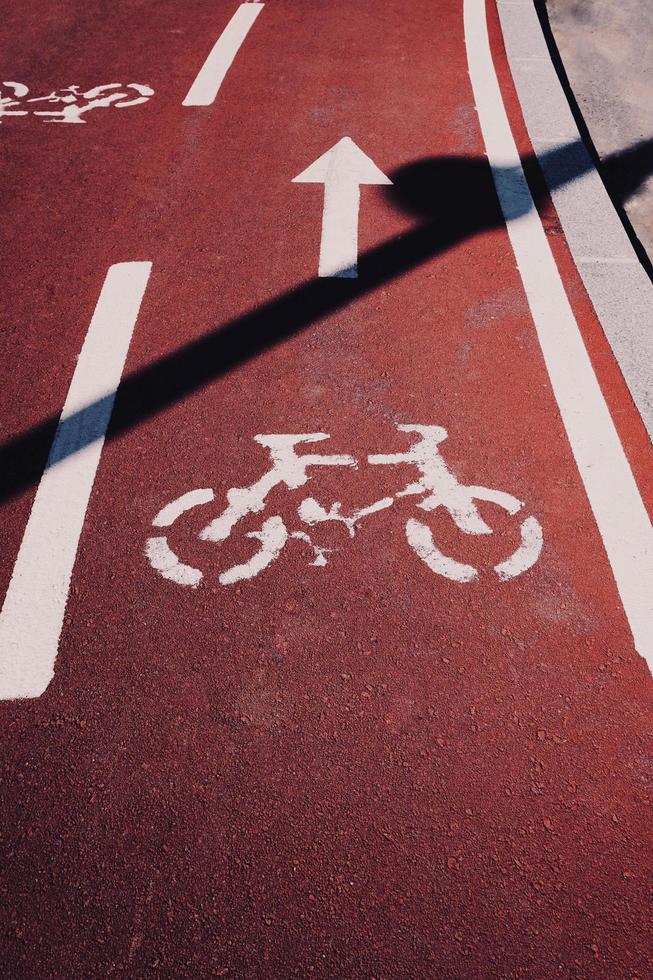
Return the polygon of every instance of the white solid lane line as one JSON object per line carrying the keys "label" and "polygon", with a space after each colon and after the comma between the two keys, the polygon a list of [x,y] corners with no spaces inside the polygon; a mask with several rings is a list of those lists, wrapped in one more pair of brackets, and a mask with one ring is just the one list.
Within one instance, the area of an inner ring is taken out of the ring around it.
{"label": "white solid lane line", "polygon": [[151,269],[151,262],[128,262],[110,266],[77,363],[43,476],[39,483],[0,616],[0,700],[38,697],[45,691],[53,675],[57,651],[78,544],[117,389]]}
{"label": "white solid lane line", "polygon": [[183,106],[205,106],[213,103],[227,72],[253,24],[264,7],[264,3],[243,3],[236,11],[215,44],[182,103]]}
{"label": "white solid lane line", "polygon": [[481,129],[498,196],[553,390],[568,438],[606,551],[637,650],[653,671],[653,529],[590,361],[528,186],[506,113],[492,59],[487,30],[485,0],[464,0],[464,23],[469,71]]}
{"label": "white solid lane line", "polygon": [[324,183],[324,199],[318,277],[357,278],[358,233],[361,184],[388,185],[393,183],[358,146],[350,137],[343,137],[340,141],[291,181],[297,183]]}

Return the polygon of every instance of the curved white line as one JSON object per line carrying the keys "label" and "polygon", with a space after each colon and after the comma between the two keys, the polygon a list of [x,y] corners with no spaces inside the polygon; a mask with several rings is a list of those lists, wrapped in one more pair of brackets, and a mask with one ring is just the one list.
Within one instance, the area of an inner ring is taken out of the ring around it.
{"label": "curved white line", "polygon": [[261,541],[261,547],[247,562],[233,567],[220,574],[219,581],[221,585],[231,585],[243,580],[253,578],[270,565],[281,553],[288,539],[288,533],[282,518],[277,515],[268,519],[263,523],[261,531],[250,532],[245,536]]}
{"label": "curved white line", "polygon": [[196,588],[202,580],[203,576],[201,571],[182,563],[170,548],[165,536],[159,536],[146,539],[145,553],[150,565],[166,579],[184,586],[190,586]]}
{"label": "curved white line", "polygon": [[521,525],[521,542],[517,549],[510,558],[494,566],[494,570],[502,581],[508,581],[532,567],[539,558],[543,544],[542,528],[537,519],[531,516],[523,521]]}
{"label": "curved white line", "polygon": [[474,567],[457,561],[443,554],[435,544],[431,530],[427,526],[412,518],[406,522],[406,534],[408,542],[418,555],[433,572],[454,581],[461,583],[470,582],[478,578],[478,572]]}
{"label": "curved white line", "polygon": [[637,650],[653,671],[653,529],[590,361],[534,203],[508,121],[490,51],[484,0],[464,0],[464,26],[469,72],[483,138],[510,239],[559,411],[609,560]]}
{"label": "curved white line", "polygon": [[161,509],[152,521],[152,526],[157,527],[168,527],[183,513],[196,506],[211,502],[214,498],[214,493],[212,489],[209,488],[205,489],[198,489],[186,492]]}

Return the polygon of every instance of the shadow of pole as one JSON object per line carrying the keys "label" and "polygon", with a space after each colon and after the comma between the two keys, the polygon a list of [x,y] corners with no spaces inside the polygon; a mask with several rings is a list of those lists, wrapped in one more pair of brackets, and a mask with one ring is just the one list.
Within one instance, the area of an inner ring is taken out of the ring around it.
{"label": "shadow of pole", "polygon": [[[385,190],[392,207],[420,219],[418,226],[360,256],[358,279],[314,279],[221,326],[150,365],[129,374],[120,385],[107,438],[113,438],[275,346],[381,286],[409,272],[470,237],[504,225],[492,174],[486,158],[445,157],[430,158],[406,165],[392,174],[393,185]],[[0,501],[8,500],[40,479],[59,418],[53,416],[0,446],[0,471],[3,475]],[[592,167],[592,161],[580,141],[549,151],[547,163],[555,165],[556,187],[578,179]],[[627,157],[630,174],[629,194],[653,171],[653,140],[647,140],[605,162],[607,166],[619,166],[619,157]],[[68,419],[66,425],[77,432],[68,452],[69,456],[97,439],[96,416],[103,406],[99,403],[87,406]],[[539,206],[546,193],[540,177],[532,187],[534,202]],[[531,196],[519,203],[512,219],[532,207]],[[527,172],[533,171],[534,157],[523,161]],[[510,181],[513,171],[506,169],[499,178]]]}

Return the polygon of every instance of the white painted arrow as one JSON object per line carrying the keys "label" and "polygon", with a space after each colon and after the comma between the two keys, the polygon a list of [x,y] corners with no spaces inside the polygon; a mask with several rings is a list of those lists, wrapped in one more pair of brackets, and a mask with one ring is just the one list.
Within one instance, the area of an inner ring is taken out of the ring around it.
{"label": "white painted arrow", "polygon": [[388,185],[393,183],[357,145],[350,137],[344,137],[292,181],[298,183],[321,183],[325,184],[320,253],[318,273],[319,277],[357,278],[358,252],[358,221],[361,184]]}

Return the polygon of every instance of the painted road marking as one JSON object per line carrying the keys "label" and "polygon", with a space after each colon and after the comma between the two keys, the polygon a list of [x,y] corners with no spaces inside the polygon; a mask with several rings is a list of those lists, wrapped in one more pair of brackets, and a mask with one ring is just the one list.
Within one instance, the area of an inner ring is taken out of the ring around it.
{"label": "painted road marking", "polygon": [[[201,571],[181,562],[169,546],[165,535],[148,538],[146,545],[146,555],[152,567],[165,578],[178,584],[196,588],[204,577]],[[169,527],[184,513],[192,508],[214,501],[213,489],[207,488],[187,492],[161,509],[152,522],[153,526],[159,528]]]}
{"label": "painted road marking", "polygon": [[492,59],[486,23],[485,0],[464,0],[464,24],[469,71],[481,128],[498,195],[554,393],[568,437],[611,566],[636,647],[653,672],[653,528],[598,383],[536,209],[534,205],[508,121]]}
{"label": "painted road marking", "polygon": [[215,44],[182,103],[183,106],[205,106],[213,103],[229,68],[251,28],[264,7],[264,3],[243,3],[236,11]]}
{"label": "painted road marking", "polygon": [[[395,500],[408,496],[422,497],[415,505],[427,514],[443,507],[461,532],[472,535],[491,535],[493,530],[483,519],[474,501],[489,501],[514,516],[523,508],[523,502],[505,492],[477,485],[471,486],[460,484],[443,459],[439,447],[447,437],[447,431],[440,426],[398,425],[399,431],[417,436],[408,450],[398,453],[369,455],[367,461],[371,466],[413,464],[420,476],[392,496],[387,496],[348,515],[342,513],[342,503],[336,500],[327,511],[314,497],[306,497],[296,510],[300,519],[309,529],[328,522],[343,522],[352,538],[361,519],[394,506]],[[358,469],[358,461],[349,455],[296,455],[295,446],[329,439],[326,433],[256,435],[254,440],[270,450],[271,467],[259,480],[247,487],[235,487],[228,490],[226,509],[200,532],[199,539],[216,543],[224,542],[244,517],[264,511],[269,491],[283,483],[288,489],[298,489],[314,477],[307,472],[308,467],[336,466]],[[286,545],[294,539],[307,543],[313,552],[313,566],[326,567],[329,549],[316,545],[306,530],[288,531],[281,514],[265,519],[260,530],[246,535],[261,542],[260,548],[248,562],[232,567],[219,575],[220,584],[229,585],[255,577],[279,557]],[[431,571],[458,583],[472,582],[479,577],[479,571],[444,554],[438,549],[429,526],[411,517],[405,527],[408,544]],[[508,559],[494,566],[493,571],[504,582],[522,574],[537,562],[543,546],[542,528],[536,518],[528,517],[520,524],[521,542]],[[183,586],[197,587],[203,579],[202,571],[182,562],[169,546],[166,535],[147,538],[145,554],[151,566],[165,578]],[[169,527],[187,510],[213,501],[212,489],[198,489],[184,494],[162,508],[152,522],[154,527]]]}
{"label": "painted road marking", "polygon": [[292,180],[296,183],[323,183],[325,187],[318,277],[356,278],[358,255],[358,224],[361,184],[388,185],[392,182],[357,145],[350,137],[343,138],[305,170]]}
{"label": "painted road marking", "polygon": [[324,206],[322,212],[322,234],[320,242],[320,258],[317,275],[323,278],[335,276],[341,279],[355,279],[358,275],[358,214],[360,207],[360,184],[391,184],[392,182],[349,136],[344,136],[339,142],[292,180],[293,184],[324,184]]}
{"label": "painted road marking", "polygon": [[0,616],[0,700],[38,697],[45,691],[53,675],[58,646],[78,544],[117,389],[151,269],[151,262],[126,262],[109,268],[76,366],[45,469],[34,500]]}
{"label": "painted road marking", "polygon": [[[26,98],[30,89],[22,83],[8,81],[0,84],[0,123],[3,117],[25,116],[31,114],[38,117],[48,117],[44,122],[53,123],[82,124],[87,121],[81,117],[93,109],[110,107],[117,108],[132,107],[147,102],[154,92],[151,87],[138,83],[111,83],[95,86],[84,92],[80,92],[80,85],[70,85],[62,89],[53,91],[46,96]],[[10,95],[3,96],[2,88],[13,90]],[[36,109],[31,107],[34,103],[49,106]],[[57,104],[60,108],[52,109]]]}

